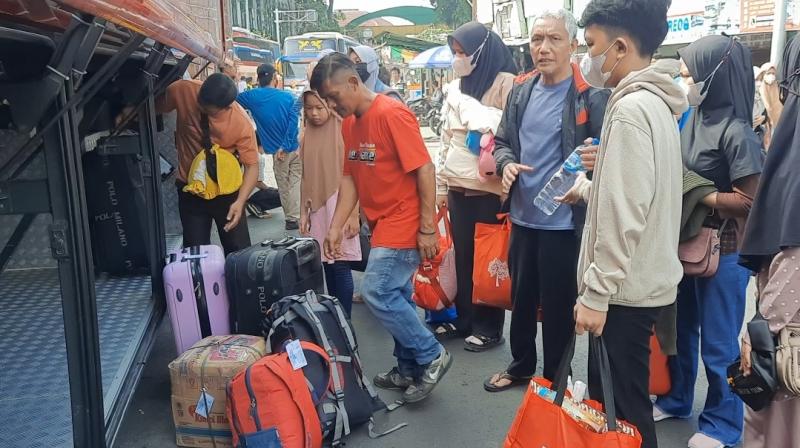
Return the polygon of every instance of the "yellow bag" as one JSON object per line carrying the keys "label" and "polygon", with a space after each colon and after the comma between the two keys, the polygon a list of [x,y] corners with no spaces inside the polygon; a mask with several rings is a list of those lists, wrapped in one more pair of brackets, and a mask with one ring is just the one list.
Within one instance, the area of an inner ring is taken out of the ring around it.
{"label": "yellow bag", "polygon": [[203,115],[201,119],[201,125],[203,129],[203,142],[206,149],[197,154],[191,165],[186,185],[183,191],[200,197],[207,200],[213,199],[218,196],[236,193],[241,187],[243,180],[242,170],[238,160],[235,155],[215,144],[211,145],[210,135],[207,116]]}
{"label": "yellow bag", "polygon": [[[241,186],[243,177],[238,159],[231,153],[215,144],[210,151],[202,151],[196,156],[191,165],[187,185],[183,188],[184,192],[190,193],[209,200],[221,195],[225,195],[237,192]],[[210,160],[206,154],[210,152]]]}

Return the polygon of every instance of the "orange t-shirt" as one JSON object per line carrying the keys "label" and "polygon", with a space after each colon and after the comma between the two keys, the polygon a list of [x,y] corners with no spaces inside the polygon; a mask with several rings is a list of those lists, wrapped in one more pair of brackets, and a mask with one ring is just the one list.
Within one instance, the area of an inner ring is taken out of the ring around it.
{"label": "orange t-shirt", "polygon": [[372,245],[378,247],[401,249],[416,248],[419,225],[420,204],[415,171],[431,161],[430,156],[420,133],[418,122],[412,112],[401,103],[384,95],[378,95],[368,110],[360,117],[351,116],[344,120],[342,130],[345,146],[345,158],[344,175],[352,176],[358,192],[359,203],[373,230]]}
{"label": "orange t-shirt", "polygon": [[[194,157],[202,150],[202,133],[200,123],[201,114],[197,98],[202,82],[195,80],[179,80],[167,87],[166,92],[158,101],[156,107],[158,113],[165,113],[177,110],[177,116],[175,138],[179,164],[177,177],[179,181],[185,182]],[[212,142],[227,150],[238,153],[239,159],[244,165],[258,165],[258,151],[253,125],[242,107],[235,101],[231,106],[213,117],[209,116],[210,135]]]}

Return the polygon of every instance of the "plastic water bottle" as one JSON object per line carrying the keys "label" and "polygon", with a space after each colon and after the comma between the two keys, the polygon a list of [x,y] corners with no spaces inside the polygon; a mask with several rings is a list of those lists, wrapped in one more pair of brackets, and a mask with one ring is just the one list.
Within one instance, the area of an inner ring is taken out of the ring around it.
{"label": "plastic water bottle", "polygon": [[[534,200],[534,205],[542,211],[545,215],[551,216],[558,208],[561,204],[555,198],[564,196],[574,185],[577,178],[580,172],[586,172],[581,160],[580,150],[585,146],[583,145],[576,148],[565,161],[560,168],[551,178]],[[593,139],[593,145],[599,144],[599,139]]]}

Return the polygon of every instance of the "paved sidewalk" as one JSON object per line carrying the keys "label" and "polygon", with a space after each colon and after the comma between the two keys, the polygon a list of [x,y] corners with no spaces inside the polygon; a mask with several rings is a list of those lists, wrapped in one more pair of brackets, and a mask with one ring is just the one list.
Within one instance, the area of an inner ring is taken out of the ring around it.
{"label": "paved sidewalk", "polygon": [[[500,447],[524,393],[523,387],[495,395],[485,392],[481,384],[489,375],[505,368],[510,358],[508,345],[480,354],[463,351],[461,340],[454,340],[445,344],[454,356],[454,364],[442,383],[428,400],[418,404],[403,407],[387,416],[390,422],[408,422],[409,426],[385,437],[375,440],[369,439],[366,427],[358,428],[346,440],[348,447],[403,448],[417,447],[434,448],[489,448]],[[152,354],[145,368],[143,377],[126,416],[116,441],[116,448],[161,448],[175,446],[174,431],[170,409],[170,387],[167,365],[175,356],[169,320],[164,319]],[[393,363],[391,337],[374,319],[364,305],[355,304],[353,312],[353,325],[360,342],[360,352],[369,376],[389,369]],[[659,446],[663,448],[683,448],[695,429],[695,419],[683,421],[666,421],[658,424]],[[253,242],[273,238],[284,235],[282,212],[275,210],[271,219],[262,220],[250,218],[249,222]],[[580,339],[573,365],[576,378],[586,380],[587,345],[585,339]],[[705,377],[701,370],[694,415],[700,411],[705,393]],[[399,397],[398,393],[380,391],[381,396],[387,403]],[[356,283],[360,284],[360,274],[356,274]],[[536,343],[541,353],[541,340]]]}

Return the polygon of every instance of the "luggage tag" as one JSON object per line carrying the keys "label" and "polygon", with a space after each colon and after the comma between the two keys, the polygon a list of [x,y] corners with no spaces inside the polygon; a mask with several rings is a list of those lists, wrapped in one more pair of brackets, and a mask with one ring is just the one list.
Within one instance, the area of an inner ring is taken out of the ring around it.
{"label": "luggage tag", "polygon": [[294,370],[301,369],[307,365],[307,361],[305,357],[299,340],[292,340],[286,345],[286,349],[289,359]]}
{"label": "luggage tag", "polygon": [[195,413],[205,418],[208,418],[208,415],[213,407],[214,399],[212,395],[207,393],[204,387],[201,393],[196,406]]}

